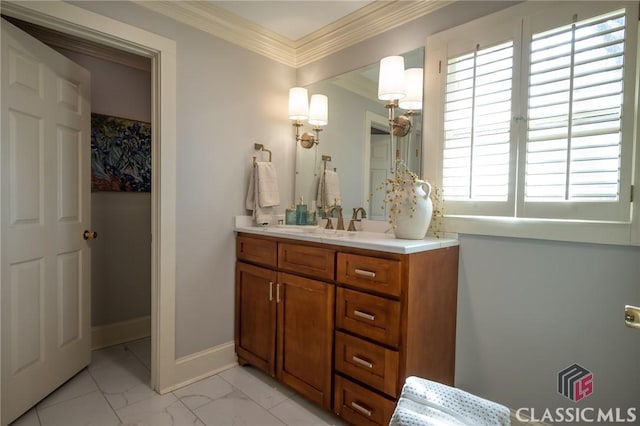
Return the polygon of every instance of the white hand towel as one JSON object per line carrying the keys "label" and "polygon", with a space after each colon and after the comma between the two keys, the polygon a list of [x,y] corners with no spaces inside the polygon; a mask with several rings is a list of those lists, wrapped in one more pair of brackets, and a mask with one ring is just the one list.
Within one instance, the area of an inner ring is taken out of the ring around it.
{"label": "white hand towel", "polygon": [[330,170],[324,170],[324,171],[319,180],[317,200],[317,204],[322,207],[333,206],[336,202],[341,203],[341,198],[339,178],[337,172]]}
{"label": "white hand towel", "polygon": [[245,204],[245,208],[248,210],[255,210],[255,203],[256,199],[255,194],[256,171],[256,167],[252,167],[249,176],[249,182]]}
{"label": "white hand towel", "polygon": [[257,162],[251,170],[245,206],[247,210],[252,210],[252,216],[256,223],[261,225],[270,223],[272,213],[272,207],[279,205],[279,194],[277,176],[272,163],[266,162]]}
{"label": "white hand towel", "polygon": [[278,182],[276,171],[272,162],[258,162],[256,163],[258,174],[258,198],[260,207],[268,207],[277,206],[280,204]]}
{"label": "white hand towel", "polygon": [[319,178],[318,181],[318,187],[316,201],[318,207],[320,208],[324,208],[328,206],[328,202],[326,202],[325,195],[325,189],[324,183],[325,185],[324,173],[322,173]]}

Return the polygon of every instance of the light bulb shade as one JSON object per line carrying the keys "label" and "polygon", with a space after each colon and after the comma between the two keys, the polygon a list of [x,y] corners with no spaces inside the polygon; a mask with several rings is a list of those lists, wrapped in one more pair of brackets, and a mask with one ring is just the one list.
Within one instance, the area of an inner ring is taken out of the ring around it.
{"label": "light bulb shade", "polygon": [[406,110],[422,110],[423,84],[423,68],[411,68],[406,70],[405,71],[404,78],[405,88],[405,96],[399,103],[399,107]]}
{"label": "light bulb shade", "polygon": [[328,122],[328,98],[326,95],[318,94],[313,94],[311,98],[309,110],[309,118],[308,122],[313,125],[322,126],[326,125]]}
{"label": "light bulb shade", "polygon": [[380,62],[378,89],[378,98],[381,100],[386,100],[388,101],[401,99],[405,96],[404,87],[404,58],[401,56],[390,56],[382,59]]}
{"label": "light bulb shade", "polygon": [[306,120],[309,115],[309,108],[308,93],[306,88],[299,87],[295,87],[290,89],[289,94],[289,118],[293,120]]}

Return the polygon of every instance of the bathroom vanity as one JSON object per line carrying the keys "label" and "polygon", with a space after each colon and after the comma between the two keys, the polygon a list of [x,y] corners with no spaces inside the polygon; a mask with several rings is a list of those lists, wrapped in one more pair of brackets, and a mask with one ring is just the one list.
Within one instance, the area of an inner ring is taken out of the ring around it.
{"label": "bathroom vanity", "polygon": [[351,424],[388,424],[406,376],[414,375],[452,385],[454,374],[458,257],[458,242],[452,239],[398,240],[387,234],[331,232],[316,228],[306,230],[298,228],[265,228],[236,226],[236,256],[235,347],[240,365],[250,364],[283,382],[317,404],[334,412]]}

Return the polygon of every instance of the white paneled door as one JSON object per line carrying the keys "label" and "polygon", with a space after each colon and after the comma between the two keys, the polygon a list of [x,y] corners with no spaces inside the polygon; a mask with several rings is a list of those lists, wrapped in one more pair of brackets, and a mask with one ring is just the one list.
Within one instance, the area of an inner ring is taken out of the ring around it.
{"label": "white paneled door", "polygon": [[0,190],[2,206],[0,211],[2,244],[0,252],[1,268],[1,401],[2,425],[8,424],[84,367],[90,363],[90,241],[83,240],[83,232],[90,229],[90,77],[88,72],[2,19],[1,82],[1,158]]}
{"label": "white paneled door", "polygon": [[388,134],[384,135],[372,134],[370,141],[371,146],[370,151],[370,159],[369,166],[371,194],[368,208],[370,220],[388,221],[388,208],[387,204],[383,202],[386,194],[386,188],[384,188],[384,184],[389,177],[389,172],[393,166],[390,137]]}

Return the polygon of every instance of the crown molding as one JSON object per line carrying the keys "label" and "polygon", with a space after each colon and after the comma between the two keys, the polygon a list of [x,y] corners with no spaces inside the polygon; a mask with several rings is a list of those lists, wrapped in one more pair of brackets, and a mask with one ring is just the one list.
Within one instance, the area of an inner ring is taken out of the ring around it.
{"label": "crown molding", "polygon": [[204,1],[158,1],[132,0],[138,5],[203,31],[284,64],[295,68],[303,66],[372,37],[380,33],[397,27],[405,23],[435,11],[452,3],[457,0],[377,0],[358,10],[296,41],[291,40],[224,9]]}
{"label": "crown molding", "polygon": [[295,44],[291,40],[224,9],[202,1],[156,1],[132,0],[138,5],[163,15],[232,43],[270,58],[278,62],[294,67],[296,66],[296,51]]}
{"label": "crown molding", "polygon": [[452,3],[457,0],[420,0],[416,1],[394,0],[378,0],[297,41],[296,46],[296,67],[303,66],[384,32],[395,28],[415,19],[433,12]]}

